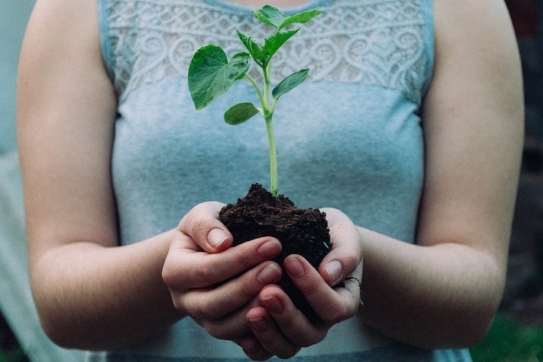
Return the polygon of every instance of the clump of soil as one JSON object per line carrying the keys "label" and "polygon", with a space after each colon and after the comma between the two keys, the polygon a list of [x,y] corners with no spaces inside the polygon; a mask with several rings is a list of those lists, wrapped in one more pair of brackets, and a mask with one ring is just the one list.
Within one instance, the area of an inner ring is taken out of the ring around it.
{"label": "clump of soil", "polygon": [[[283,262],[288,255],[295,254],[302,255],[316,269],[324,257],[330,250],[330,238],[328,226],[324,213],[316,209],[298,209],[288,197],[280,195],[276,198],[259,184],[253,184],[244,198],[238,200],[236,204],[229,204],[220,211],[219,220],[229,229],[233,236],[235,245],[264,236],[271,236],[277,238],[282,244],[282,253],[273,260],[283,267]],[[288,294],[295,306],[307,316],[310,321],[315,322],[320,320],[303,295],[295,286],[283,268],[283,276],[277,284]]]}

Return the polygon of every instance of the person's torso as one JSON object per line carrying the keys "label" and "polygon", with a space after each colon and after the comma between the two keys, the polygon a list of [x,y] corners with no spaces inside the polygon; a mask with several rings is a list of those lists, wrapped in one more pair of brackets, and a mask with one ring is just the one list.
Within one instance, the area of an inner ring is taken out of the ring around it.
{"label": "person's torso", "polygon": [[[345,212],[356,224],[407,242],[414,242],[418,208],[424,180],[424,144],[419,112],[424,93],[430,81],[433,67],[433,29],[431,0],[314,0],[299,8],[284,10],[288,13],[317,7],[324,11],[299,31],[274,57],[272,79],[274,84],[297,70],[310,68],[309,78],[297,88],[281,98],[274,114],[279,170],[279,192],[289,197],[300,207],[335,207]],[[121,244],[133,243],[175,227],[182,216],[198,203],[206,201],[236,202],[255,181],[269,187],[268,143],[264,121],[257,117],[239,126],[230,126],[223,122],[223,113],[232,105],[247,101],[257,104],[258,100],[249,82],[236,82],[230,91],[204,110],[195,111],[187,86],[187,71],[192,55],[201,46],[212,43],[224,48],[229,57],[244,49],[236,34],[236,28],[261,42],[271,31],[257,21],[248,8],[218,0],[99,0],[104,59],[119,98],[119,114],[116,124],[112,163],[113,182],[117,199]],[[374,333],[355,317],[334,327],[323,342],[300,352],[300,358],[313,361],[315,356],[335,354],[346,361],[383,356],[399,361],[439,361],[440,355],[466,357],[466,351],[424,351],[396,345],[391,341]],[[229,342],[215,340],[189,318],[185,318],[159,339],[117,355],[152,355],[182,361],[224,359],[245,359],[240,348]],[[110,353],[107,360],[115,361],[115,354]]]}

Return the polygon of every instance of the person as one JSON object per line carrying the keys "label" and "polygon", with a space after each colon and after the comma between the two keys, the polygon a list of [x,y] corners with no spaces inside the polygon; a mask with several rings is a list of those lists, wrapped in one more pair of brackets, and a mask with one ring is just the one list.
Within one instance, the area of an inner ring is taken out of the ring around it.
{"label": "person", "polygon": [[[519,57],[508,13],[503,1],[390,0],[144,0],[38,0],[31,16],[21,52],[18,86],[18,143],[24,190],[31,284],[41,323],[48,336],[60,346],[88,350],[88,361],[201,361],[288,358],[311,361],[327,360],[470,361],[468,347],[484,338],[502,297],[523,137],[523,99]],[[267,236],[233,247],[232,236],[216,216],[223,205],[243,196],[251,182],[267,183],[267,140],[262,122],[254,120],[235,127],[222,123],[222,113],[235,102],[255,100],[250,84],[240,81],[206,110],[195,111],[187,89],[187,66],[196,49],[211,42],[220,45],[230,53],[242,49],[235,28],[262,40],[268,33],[249,11],[267,3],[289,13],[318,7],[323,13],[304,26],[273,58],[273,82],[303,67],[310,68],[310,78],[280,100],[274,116],[278,151],[280,191],[301,207],[323,208],[327,215],[333,248],[316,270],[301,255],[291,255],[284,261],[285,273],[273,259],[281,250],[280,241]],[[311,324],[275,283],[287,272],[323,322]]]}

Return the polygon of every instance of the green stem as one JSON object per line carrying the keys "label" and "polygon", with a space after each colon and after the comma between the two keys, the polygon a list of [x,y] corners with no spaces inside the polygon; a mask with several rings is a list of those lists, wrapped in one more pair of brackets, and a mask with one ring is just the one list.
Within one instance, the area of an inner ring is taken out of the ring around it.
{"label": "green stem", "polygon": [[271,59],[263,69],[264,95],[265,106],[263,103],[263,107],[269,110],[269,105],[270,85],[270,77]]}
{"label": "green stem", "polygon": [[275,140],[272,119],[275,106],[275,101],[270,109],[270,77],[271,61],[263,68],[264,95],[261,100],[267,131],[269,147],[270,169],[270,192],[274,198],[278,196],[278,177],[277,158]]}
{"label": "green stem", "polygon": [[247,78],[254,88],[257,94],[261,104],[264,107],[265,102],[262,94],[260,89],[259,89],[258,85],[254,79],[253,77],[246,73],[245,76],[246,80]]}
{"label": "green stem", "polygon": [[272,120],[272,114],[265,118],[266,124],[269,146],[270,168],[270,191],[273,197],[277,197],[278,193],[278,179],[277,158],[275,140],[273,127]]}

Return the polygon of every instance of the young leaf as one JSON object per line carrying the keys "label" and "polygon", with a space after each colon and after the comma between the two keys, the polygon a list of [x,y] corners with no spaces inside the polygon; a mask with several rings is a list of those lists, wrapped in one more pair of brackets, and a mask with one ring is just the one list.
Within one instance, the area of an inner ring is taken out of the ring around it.
{"label": "young leaf", "polygon": [[237,31],[238,36],[243,44],[249,52],[256,63],[262,67],[264,67],[266,63],[266,57],[263,52],[263,49],[250,37],[244,34],[239,31]]}
{"label": "young leaf", "polygon": [[304,24],[308,22],[313,18],[318,15],[322,13],[322,11],[320,10],[311,10],[302,13],[291,16],[284,20],[282,24],[280,25],[279,30],[287,26],[295,23]]}
{"label": "young leaf", "polygon": [[262,50],[266,58],[265,66],[280,47],[289,39],[299,31],[299,29],[283,32],[277,32],[271,36],[265,39],[264,45]]}
{"label": "young leaf", "polygon": [[303,69],[299,71],[292,74],[287,77],[282,81],[274,88],[272,92],[272,96],[276,99],[292,90],[300,84],[307,78],[309,69]]}
{"label": "young leaf", "polygon": [[237,125],[242,123],[248,120],[260,111],[251,103],[240,103],[235,105],[230,108],[225,112],[224,117],[225,122],[231,125]]}
{"label": "young leaf", "polygon": [[210,44],[199,49],[192,58],[189,68],[188,75],[188,84],[190,93],[197,110],[203,109],[219,96],[226,92],[236,80],[243,78],[249,68],[250,54],[243,52],[235,54],[229,63],[225,53],[220,47]]}
{"label": "young leaf", "polygon": [[278,29],[281,25],[288,17],[288,16],[283,13],[276,8],[269,5],[265,5],[264,7],[259,10],[253,11],[254,16],[261,21]]}
{"label": "young leaf", "polygon": [[309,22],[313,18],[318,15],[323,11],[319,10],[312,10],[289,16],[283,13],[276,8],[268,5],[266,5],[262,9],[253,11],[255,16],[261,21],[276,28],[278,30],[280,30],[287,26],[292,24],[297,23],[303,24]]}

